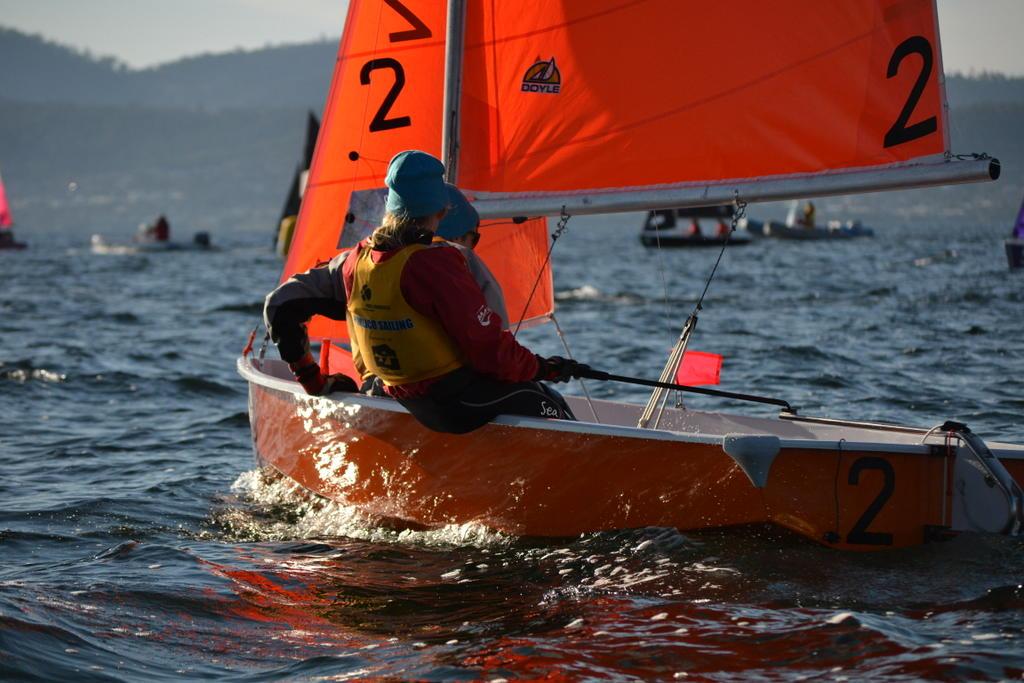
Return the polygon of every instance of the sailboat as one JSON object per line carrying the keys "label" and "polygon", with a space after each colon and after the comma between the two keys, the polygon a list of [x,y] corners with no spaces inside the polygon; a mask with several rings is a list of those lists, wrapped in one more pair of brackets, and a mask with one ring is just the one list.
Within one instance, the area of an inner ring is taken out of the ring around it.
{"label": "sailboat", "polygon": [[1014,227],[1011,233],[1011,237],[1005,240],[1005,248],[1009,266],[1011,269],[1024,268],[1024,202],[1022,202]]}
{"label": "sailboat", "polygon": [[282,257],[286,257],[290,248],[302,198],[305,192],[309,172],[320,127],[320,123],[314,112],[309,111],[307,121],[304,151],[302,159],[295,169],[288,193],[277,228],[274,233],[274,249]]}
{"label": "sailboat", "polygon": [[[380,218],[386,162],[403,149],[421,149],[445,160],[449,180],[464,190],[487,223],[480,229],[482,256],[504,287],[509,310],[525,321],[542,322],[554,318],[544,216],[560,216],[555,238],[572,215],[732,204],[740,215],[745,203],[988,180],[998,178],[999,162],[987,157],[964,158],[950,153],[934,0],[767,3],[757,0],[712,3],[534,0],[512,3],[421,0],[351,0],[296,233],[281,278],[324,261],[367,234]],[[569,397],[578,422],[504,416],[467,435],[428,432],[393,400],[357,394],[306,396],[282,362],[265,357],[266,343],[254,353],[251,342],[236,363],[249,388],[249,413],[256,461],[315,493],[404,524],[427,527],[474,522],[520,536],[565,536],[610,529],[660,526],[691,530],[771,523],[836,549],[867,550],[913,546],[961,532],[1017,534],[1023,522],[1024,445],[984,441],[963,424],[938,419],[931,429],[806,416],[777,398],[729,395],[780,406],[776,418],[675,408],[661,386],[645,405]],[[331,373],[348,369],[345,325],[315,317],[308,326]],[[661,379],[673,378],[697,319],[690,315]],[[722,50],[719,41],[723,25],[740,50]],[[781,91],[788,99],[787,107],[764,107]]]}
{"label": "sailboat", "polygon": [[18,250],[25,249],[27,244],[15,241],[13,231],[13,219],[8,201],[6,196],[6,192],[2,177],[0,175],[0,249],[9,250]]}

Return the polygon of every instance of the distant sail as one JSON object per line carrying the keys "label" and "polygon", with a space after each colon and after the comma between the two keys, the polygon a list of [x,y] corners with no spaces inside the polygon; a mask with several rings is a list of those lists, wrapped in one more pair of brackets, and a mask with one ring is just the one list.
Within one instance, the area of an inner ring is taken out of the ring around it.
{"label": "distant sail", "polygon": [[[282,274],[282,280],[335,256],[344,245],[351,245],[373,228],[373,221],[354,214],[358,193],[371,194],[383,187],[388,161],[401,150],[418,149],[441,158],[442,117],[444,93],[446,3],[429,0],[350,0],[346,23],[294,237]],[[483,224],[482,239],[477,251],[502,285],[512,323],[517,322],[539,276],[539,284],[522,319],[529,321],[546,317],[553,309],[553,292],[547,255],[547,220],[540,218],[521,224]],[[312,338],[347,339],[346,325],[315,316],[308,329]]]}
{"label": "distant sail", "polygon": [[[315,114],[310,110],[307,119],[307,125],[303,157],[295,169],[283,209],[274,232],[274,247],[283,255],[287,254],[292,236],[292,231],[285,228],[285,222],[290,220],[292,228],[301,207],[301,201],[305,191],[306,181],[311,164],[320,127],[320,123]],[[281,239],[285,239],[287,243],[282,243]]]}
{"label": "distant sail", "polygon": [[[885,168],[925,159],[941,160],[948,147],[940,53],[934,0],[861,0],[850,2],[736,0],[730,3],[602,0],[525,0],[513,3],[467,2],[461,108],[459,185],[490,199],[526,195],[639,190],[687,184],[718,184],[740,180],[827,175],[856,169]],[[522,84],[540,54],[558,63],[559,90],[527,89]]]}
{"label": "distant sail", "polygon": [[10,210],[2,177],[0,177],[0,229],[8,229],[13,226],[13,217]]}
{"label": "distant sail", "polygon": [[307,125],[303,157],[293,176],[293,181],[281,215],[281,219],[298,214],[301,199],[303,194],[304,188],[302,179],[311,167],[316,141],[321,124],[313,112],[308,112]]}

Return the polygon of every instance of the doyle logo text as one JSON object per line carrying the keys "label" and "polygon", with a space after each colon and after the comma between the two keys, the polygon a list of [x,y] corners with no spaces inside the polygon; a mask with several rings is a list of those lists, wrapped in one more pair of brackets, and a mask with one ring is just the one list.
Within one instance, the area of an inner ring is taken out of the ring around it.
{"label": "doyle logo text", "polygon": [[536,62],[528,68],[522,80],[521,91],[539,93],[556,94],[560,93],[561,83],[561,75],[553,55],[550,60],[546,61],[538,58]]}

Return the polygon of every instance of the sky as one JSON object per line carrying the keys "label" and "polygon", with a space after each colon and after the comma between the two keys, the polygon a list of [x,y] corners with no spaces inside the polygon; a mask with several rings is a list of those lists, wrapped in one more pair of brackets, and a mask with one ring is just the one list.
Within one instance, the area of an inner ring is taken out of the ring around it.
{"label": "sky", "polygon": [[[225,52],[240,48],[251,49],[273,44],[304,42],[341,35],[347,0],[0,0],[0,24],[93,52],[96,56],[112,56],[134,68],[146,67],[205,52]],[[1020,48],[1024,19],[1024,0],[938,0],[944,66],[947,72],[995,71],[1024,77],[1024,49]]]}

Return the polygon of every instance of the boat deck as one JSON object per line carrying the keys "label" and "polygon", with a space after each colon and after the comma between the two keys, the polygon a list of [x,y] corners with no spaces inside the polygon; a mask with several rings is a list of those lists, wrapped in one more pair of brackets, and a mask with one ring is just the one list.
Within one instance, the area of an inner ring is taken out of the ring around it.
{"label": "boat deck", "polygon": [[[528,428],[610,435],[634,438],[721,444],[725,437],[739,435],[774,436],[780,439],[782,447],[835,450],[841,442],[843,449],[866,451],[878,450],[920,452],[945,443],[945,434],[941,430],[872,423],[864,423],[800,416],[768,418],[726,413],[683,410],[667,407],[656,429],[638,429],[636,425],[643,410],[642,405],[603,400],[592,400],[597,416],[583,397],[567,396],[567,400],[579,421],[575,422],[510,415],[497,417],[494,423]],[[239,359],[239,369],[245,377],[250,371],[258,383],[301,394],[301,388],[292,378],[286,364],[277,360],[265,360],[259,371],[245,359]],[[391,399],[355,394],[339,394],[329,399],[379,410],[406,412],[402,406]],[[995,442],[985,442],[999,459],[1024,460],[1024,445]]]}

